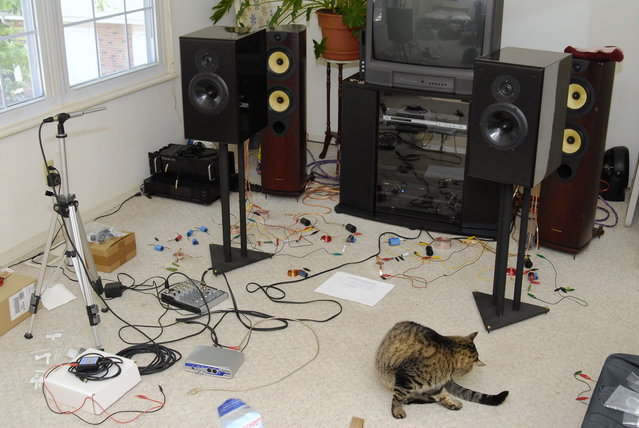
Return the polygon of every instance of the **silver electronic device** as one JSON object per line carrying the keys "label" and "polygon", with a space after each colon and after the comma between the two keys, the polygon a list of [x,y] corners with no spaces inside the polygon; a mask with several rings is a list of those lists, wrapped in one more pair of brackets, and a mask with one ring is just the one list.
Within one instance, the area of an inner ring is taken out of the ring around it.
{"label": "silver electronic device", "polygon": [[244,361],[244,356],[242,352],[230,349],[213,347],[214,346],[203,346],[201,345],[196,347],[184,363],[184,368],[188,371],[194,372],[200,374],[225,378],[232,378]]}
{"label": "silver electronic device", "polygon": [[434,128],[435,132],[440,132],[440,130],[463,131],[467,131],[467,125],[462,121],[460,116],[447,114],[434,114],[423,109],[411,108],[389,108],[383,113],[383,120],[388,122],[409,124],[412,125]]}

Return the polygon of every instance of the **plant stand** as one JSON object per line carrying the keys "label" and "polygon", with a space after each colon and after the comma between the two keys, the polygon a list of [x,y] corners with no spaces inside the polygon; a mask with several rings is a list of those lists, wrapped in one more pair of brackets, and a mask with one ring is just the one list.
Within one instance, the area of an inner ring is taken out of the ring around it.
{"label": "plant stand", "polygon": [[[320,159],[324,159],[326,156],[330,142],[334,137],[337,148],[337,157],[336,174],[339,174],[340,143],[341,144],[341,102],[342,92],[343,70],[343,65],[354,61],[341,61],[326,59],[326,71],[326,128],[323,148],[319,156]],[[331,64],[336,64],[338,69],[338,123],[336,132],[331,129],[331,75]]]}

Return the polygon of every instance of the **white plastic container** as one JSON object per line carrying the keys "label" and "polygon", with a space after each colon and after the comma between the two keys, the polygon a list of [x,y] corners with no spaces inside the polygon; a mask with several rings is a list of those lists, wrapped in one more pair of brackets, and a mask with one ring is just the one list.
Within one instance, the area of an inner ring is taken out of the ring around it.
{"label": "white plastic container", "polygon": [[232,398],[227,400],[218,407],[218,413],[220,420],[220,428],[263,428],[265,427],[263,426],[261,414],[239,399],[235,398]]}

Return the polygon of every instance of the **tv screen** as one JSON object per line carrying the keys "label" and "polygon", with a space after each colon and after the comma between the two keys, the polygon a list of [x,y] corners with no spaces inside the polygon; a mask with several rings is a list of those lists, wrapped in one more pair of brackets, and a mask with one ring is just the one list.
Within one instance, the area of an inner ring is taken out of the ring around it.
{"label": "tv screen", "polygon": [[371,0],[369,4],[366,32],[365,80],[369,82],[383,85],[464,94],[472,93],[472,72],[475,58],[499,49],[503,0]]}

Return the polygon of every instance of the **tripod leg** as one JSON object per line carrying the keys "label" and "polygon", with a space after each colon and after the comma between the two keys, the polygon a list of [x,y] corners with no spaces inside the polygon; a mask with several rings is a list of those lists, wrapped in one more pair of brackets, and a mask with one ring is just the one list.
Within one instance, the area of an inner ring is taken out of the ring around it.
{"label": "tripod leg", "polygon": [[65,219],[67,238],[71,244],[67,250],[67,256],[71,259],[78,281],[83,298],[85,302],[89,323],[92,328],[97,349],[101,349],[101,343],[99,333],[97,326],[100,321],[98,306],[93,303],[92,289],[88,277],[87,261],[79,259],[82,248],[82,241],[78,219],[76,205],[72,204],[69,208],[68,215]]}
{"label": "tripod leg", "polygon": [[97,272],[95,264],[89,245],[86,233],[79,211],[76,210],[75,214],[77,219],[77,226],[80,236],[81,252],[87,272],[86,272],[89,280],[96,294],[101,295],[103,292],[103,287],[101,279]]}
{"label": "tripod leg", "polygon": [[57,224],[57,215],[53,210],[52,213],[49,231],[43,254],[43,260],[39,272],[38,279],[35,290],[31,297],[29,310],[31,314],[30,319],[28,332],[23,336],[29,340],[33,337],[32,333],[36,315],[42,294],[46,289],[44,281],[49,256],[54,237],[56,222]]}

